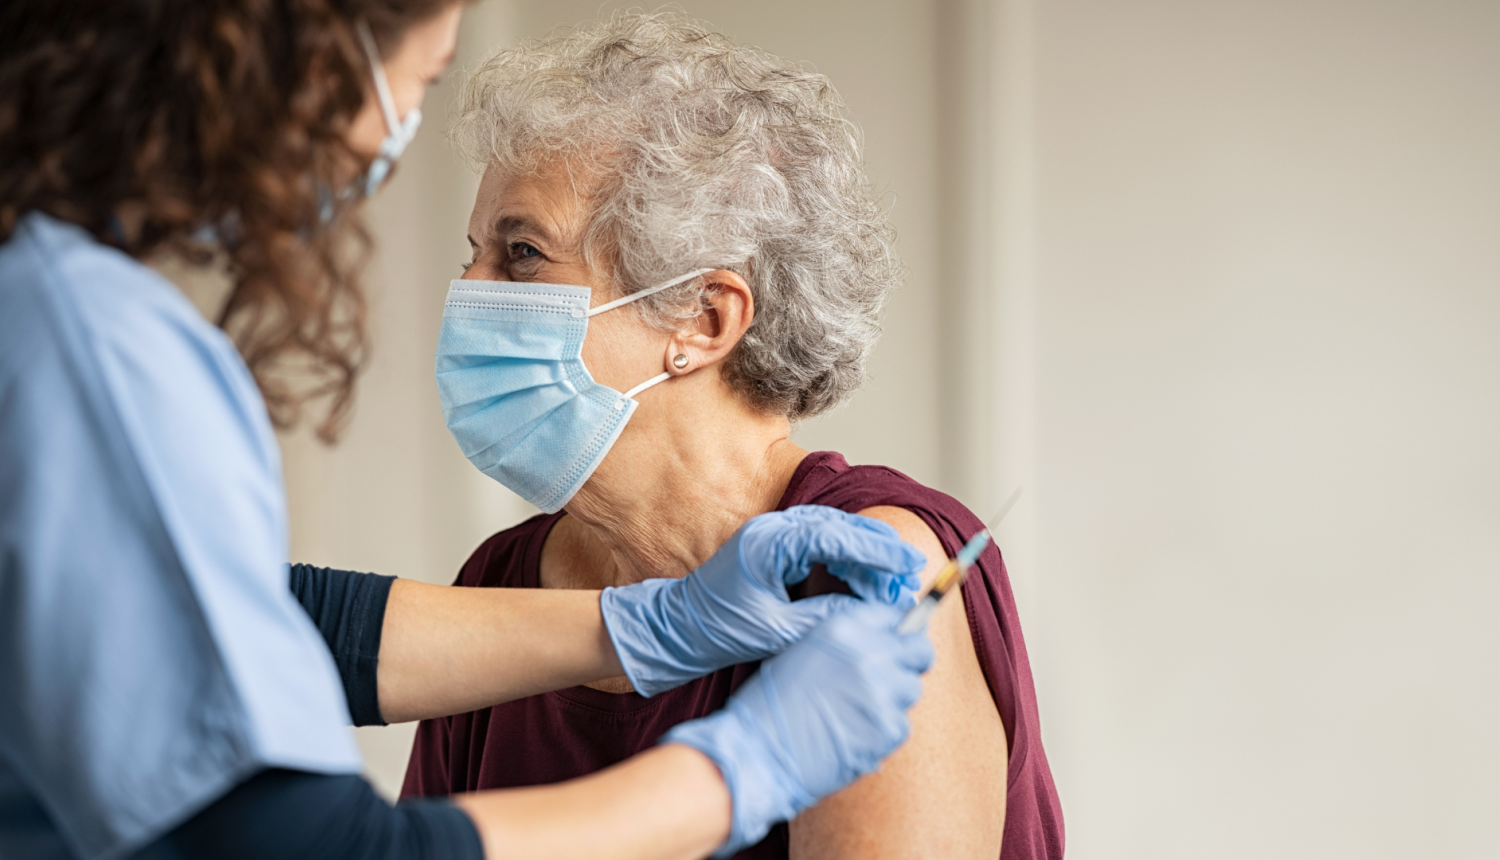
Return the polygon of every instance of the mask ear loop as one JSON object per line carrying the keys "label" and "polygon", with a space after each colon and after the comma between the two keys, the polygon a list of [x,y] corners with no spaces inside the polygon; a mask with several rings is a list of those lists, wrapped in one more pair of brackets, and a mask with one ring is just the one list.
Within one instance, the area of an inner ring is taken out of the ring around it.
{"label": "mask ear loop", "polygon": [[370,65],[372,78],[387,130],[387,134],[382,142],[378,153],[367,171],[364,191],[366,196],[372,196],[389,174],[395,162],[403,153],[414,137],[422,118],[421,109],[413,108],[403,122],[398,116],[382,61],[379,56],[377,46],[365,21],[356,22],[356,29]]}
{"label": "mask ear loop", "polygon": [[615,408],[617,411],[623,409],[626,404],[637,395],[645,390],[671,378],[671,374],[666,371],[636,386],[623,394],[620,399],[616,401]]}
{"label": "mask ear loop", "polygon": [[[617,308],[716,270],[706,268],[697,270],[663,283],[601,305],[588,311],[586,316],[590,317]],[[614,406],[617,411],[623,409],[626,403],[645,390],[671,378],[671,372],[664,372],[647,380],[624,393]]]}
{"label": "mask ear loop", "polygon": [[371,68],[378,101],[389,133],[397,136],[404,130],[396,109],[376,43],[366,22],[361,20],[356,23],[355,28]]}
{"label": "mask ear loop", "polygon": [[706,268],[697,270],[655,286],[637,292],[612,301],[591,309],[586,313],[590,317],[622,306],[716,270]]}

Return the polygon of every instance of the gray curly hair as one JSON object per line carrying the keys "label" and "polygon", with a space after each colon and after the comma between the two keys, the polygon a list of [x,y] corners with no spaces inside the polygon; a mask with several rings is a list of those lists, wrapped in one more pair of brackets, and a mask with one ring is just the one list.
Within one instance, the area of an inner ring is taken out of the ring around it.
{"label": "gray curly hair", "polygon": [[[614,289],[625,295],[699,268],[727,269],[744,276],[754,295],[756,316],[725,364],[725,379],[757,408],[796,420],[817,415],[849,399],[864,381],[867,361],[879,334],[878,316],[885,297],[903,275],[892,249],[894,233],[863,171],[860,133],[828,79],[759,49],[736,45],[704,26],[675,14],[628,12],[599,23],[499,51],[468,75],[452,137],[474,169],[534,170],[561,157],[573,174],[602,177],[581,242],[585,259],[597,272],[603,259],[613,264]],[[671,331],[701,312],[704,282],[696,279],[633,303],[650,323]]]}

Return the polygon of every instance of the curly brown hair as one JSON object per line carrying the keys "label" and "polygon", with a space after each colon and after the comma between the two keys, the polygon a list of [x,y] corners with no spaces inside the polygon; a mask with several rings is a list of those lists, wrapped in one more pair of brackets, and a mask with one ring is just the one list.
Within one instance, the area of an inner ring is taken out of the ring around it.
{"label": "curly brown hair", "polygon": [[[278,427],[292,427],[307,401],[326,397],[329,406],[318,431],[327,442],[335,439],[349,413],[355,381],[366,359],[365,301],[359,278],[370,240],[352,200],[333,200],[332,218],[325,217],[331,189],[345,186],[364,166],[346,142],[347,130],[365,102],[370,70],[353,25],[367,22],[382,52],[390,51],[408,29],[460,0],[7,0],[0,4],[0,243],[8,240],[22,215],[36,210],[73,223],[138,259],[170,250],[204,262],[215,246],[223,249],[234,285],[217,322],[235,339]],[[217,227],[215,242],[201,241],[205,225]],[[132,212],[130,230],[120,228],[120,213]]]}

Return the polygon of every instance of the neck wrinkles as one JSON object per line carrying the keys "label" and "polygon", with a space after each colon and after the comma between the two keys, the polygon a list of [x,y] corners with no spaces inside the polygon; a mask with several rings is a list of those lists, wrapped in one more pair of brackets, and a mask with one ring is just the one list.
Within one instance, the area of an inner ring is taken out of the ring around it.
{"label": "neck wrinkles", "polygon": [[683,576],[702,563],[750,517],[775,509],[805,451],[787,439],[783,421],[781,434],[742,427],[744,431],[657,444],[651,462],[615,470],[602,467],[565,509],[575,522],[565,532],[567,541],[581,543],[565,554],[584,563],[593,570],[577,572],[595,587],[626,584],[652,577]]}

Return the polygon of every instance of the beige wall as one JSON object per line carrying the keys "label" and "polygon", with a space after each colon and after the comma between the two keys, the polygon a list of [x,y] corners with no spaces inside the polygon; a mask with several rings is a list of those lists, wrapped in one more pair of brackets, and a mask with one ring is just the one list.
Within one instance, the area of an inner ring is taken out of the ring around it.
{"label": "beige wall", "polygon": [[[1500,802],[1500,626],[1500,166],[1500,5],[1492,2],[1190,2],[1186,0],[776,0],[682,4],[735,38],[808,62],[833,78],[867,133],[870,175],[889,194],[911,278],[891,303],[871,385],[846,409],[798,430],[801,443],[892,465],[953,492],[985,516],[1018,483],[1028,491],[1002,532],[1038,674],[1046,742],[1065,802],[1072,858],[1474,858],[1500,855],[1500,832],[1489,821]],[[348,441],[331,453],[299,437],[285,440],[296,559],[446,581],[482,537],[528,514],[526,506],[468,466],[443,428],[430,369],[443,292],[467,253],[462,234],[474,184],[445,149],[441,89],[422,134],[374,212],[383,250],[375,261],[377,352]],[[598,2],[487,1],[466,18],[463,57],[596,14]],[[410,729],[362,730],[373,777],[391,791],[403,770]]]}
{"label": "beige wall", "polygon": [[1489,2],[1074,0],[1038,4],[1036,28],[1038,514],[1045,648],[1041,664],[1047,737],[1073,822],[1075,857],[1479,858],[1500,856],[1500,624],[1500,87],[1500,4]]}

